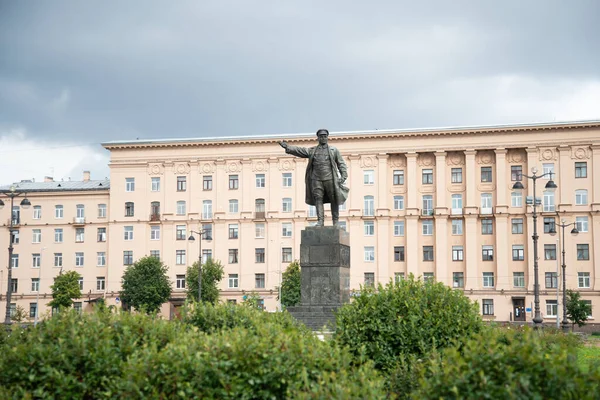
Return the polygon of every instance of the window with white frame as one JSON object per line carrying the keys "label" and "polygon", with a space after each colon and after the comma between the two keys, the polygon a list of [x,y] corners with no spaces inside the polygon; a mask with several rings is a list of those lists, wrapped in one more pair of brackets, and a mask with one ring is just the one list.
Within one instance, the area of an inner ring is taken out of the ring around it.
{"label": "window with white frame", "polygon": [[292,212],[292,199],[290,198],[283,198],[282,201],[282,211],[285,212]]}
{"label": "window with white frame", "polygon": [[55,208],[55,219],[62,219],[64,215],[63,205],[56,205]]}
{"label": "window with white frame", "polygon": [[133,192],[135,189],[135,179],[133,178],[125,178],[126,188],[126,192]]}
{"label": "window with white frame", "polygon": [[490,193],[482,193],[481,196],[481,213],[484,214],[491,214],[492,212],[492,194]]}
{"label": "window with white frame", "polygon": [[35,268],[39,268],[41,265],[41,254],[39,253],[36,253],[32,254],[32,267]]}
{"label": "window with white frame", "polygon": [[425,220],[423,220],[422,225],[422,234],[425,235],[433,235],[433,220],[429,219]]}
{"label": "window with white frame", "polygon": [[546,300],[546,317],[556,317],[558,313],[558,307],[557,300]]}
{"label": "window with white frame", "polygon": [[11,268],[18,268],[19,266],[19,255],[13,253],[11,257]]}
{"label": "window with white frame", "polygon": [[32,232],[33,236],[32,241],[32,243],[40,243],[41,241],[41,229],[33,229]]}
{"label": "window with white frame", "polygon": [[292,248],[290,247],[283,247],[282,250],[282,262],[287,263],[292,262],[293,257],[292,252]]}
{"label": "window with white frame", "polygon": [[229,239],[238,239],[239,237],[239,228],[238,224],[229,224]]}
{"label": "window with white frame", "polygon": [[366,286],[373,287],[375,282],[375,274],[372,272],[365,272],[364,275],[364,285]]}
{"label": "window with white frame", "polygon": [[[54,253],[54,266],[57,267],[62,267],[63,263],[63,258],[62,253]],[[14,268],[14,265],[13,266]]]}
{"label": "window with white frame", "polygon": [[239,284],[239,281],[238,274],[229,274],[228,277],[228,287],[231,288],[238,288]]}
{"label": "window with white frame", "polygon": [[588,272],[578,272],[578,288],[590,288],[590,273]]}
{"label": "window with white frame", "polygon": [[494,286],[494,273],[492,272],[483,272],[483,287],[486,288],[493,288]]}
{"label": "window with white frame", "polygon": [[41,219],[41,213],[42,211],[41,206],[34,206],[33,209],[33,219]]}
{"label": "window with white frame", "polygon": [[230,264],[235,264],[239,262],[239,260],[238,258],[239,254],[238,249],[229,249],[228,252],[228,260]]}
{"label": "window with white frame", "polygon": [[577,260],[589,260],[589,244],[577,244]]}
{"label": "window with white frame", "polygon": [[55,228],[54,233],[54,242],[57,243],[62,243],[63,241],[63,229],[61,228]]}
{"label": "window with white frame", "polygon": [[266,181],[265,174],[256,174],[255,178],[256,188],[265,188],[266,184]]}
{"label": "window with white frame", "polygon": [[511,166],[511,181],[522,181],[522,166],[520,165],[513,165],[515,166]]}
{"label": "window with white frame", "polygon": [[399,283],[403,280],[405,275],[404,272],[395,272],[394,275],[394,281],[395,283]]}
{"label": "window with white frame", "polygon": [[285,187],[292,187],[292,173],[282,173],[282,186]]}
{"label": "window with white frame", "polygon": [[431,195],[423,195],[422,198],[422,215],[433,215],[433,196]]}
{"label": "window with white frame", "polygon": [[134,215],[134,203],[132,202],[126,202],[125,205],[125,216],[128,217],[133,217]]}
{"label": "window with white frame", "polygon": [[179,289],[185,289],[186,279],[185,275],[176,275],[176,288]]}
{"label": "window with white frame", "polygon": [[106,218],[107,216],[107,205],[105,204],[98,204],[98,218]]}
{"label": "window with white frame", "polygon": [[556,260],[556,244],[544,244],[544,260]]}
{"label": "window with white frame", "polygon": [[75,255],[75,266],[78,267],[83,267],[84,265],[84,253],[82,252],[76,252]]}
{"label": "window with white frame", "polygon": [[235,190],[239,189],[239,178],[237,174],[235,175],[229,175],[229,189],[231,190]]}
{"label": "window with white frame", "polygon": [[556,272],[545,272],[545,288],[557,288],[558,286],[558,277]]}
{"label": "window with white frame", "polygon": [[176,240],[187,240],[187,229],[186,225],[176,225]]}
{"label": "window with white frame", "polygon": [[31,289],[32,292],[38,292],[39,290],[39,285],[40,281],[39,278],[32,278],[31,281],[32,282]]}
{"label": "window with white frame", "polygon": [[156,225],[152,225],[154,226],[151,226],[150,237],[151,240],[160,240],[160,226]]}
{"label": "window with white frame", "polygon": [[576,205],[587,205],[588,203],[588,194],[587,190],[583,189],[580,189],[575,191],[575,201]]}
{"label": "window with white frame", "polygon": [[127,241],[133,240],[133,226],[124,226],[124,240]]}
{"label": "window with white frame", "polygon": [[187,177],[185,176],[177,176],[176,189],[179,192],[183,192],[187,190]]}
{"label": "window with white frame", "polygon": [[494,304],[493,299],[482,299],[482,314],[485,315],[494,315]]}
{"label": "window with white frame", "polygon": [[255,276],[255,288],[260,289],[264,289],[265,287],[265,274],[263,273],[256,273]]}
{"label": "window with white frame", "polygon": [[263,223],[256,223],[255,226],[255,238],[264,238],[265,236],[265,224]]}
{"label": "window with white frame", "polygon": [[179,215],[185,215],[186,213],[186,202],[184,201],[177,201],[176,206],[176,214]]}
{"label": "window with white frame", "polygon": [[463,182],[462,173],[462,168],[452,168],[451,171],[451,183],[455,184],[457,183],[461,183]]}
{"label": "window with white frame", "polygon": [[393,173],[393,185],[403,185],[404,183],[404,170],[394,170]]}
{"label": "window with white frame", "polygon": [[212,249],[203,249],[202,252],[202,263],[205,263],[212,259]]}
{"label": "window with white frame", "polygon": [[524,246],[522,245],[512,245],[512,260],[515,261],[524,261]]}
{"label": "window with white frame", "polygon": [[514,207],[521,207],[523,206],[522,201],[522,193],[520,192],[515,191],[511,193],[511,206]]}
{"label": "window with white frame", "polygon": [[375,231],[374,222],[375,221],[364,221],[364,235],[367,236],[374,236]]}
{"label": "window with white frame", "polygon": [[179,265],[185,265],[186,263],[186,251],[184,250],[176,250],[176,264]]}
{"label": "window with white frame", "polygon": [[423,169],[422,172],[422,184],[433,184],[433,169]]}
{"label": "window with white frame", "polygon": [[[542,173],[543,175],[550,174],[550,173],[554,174],[554,163],[544,163],[542,166]],[[547,175],[548,177],[551,175]]]}
{"label": "window with white frame", "polygon": [[576,217],[576,227],[580,234],[581,233],[587,233],[588,231],[588,217],[586,216],[578,216],[580,217]]}
{"label": "window with white frame", "polygon": [[364,171],[363,172],[363,183],[366,185],[373,185],[374,183],[374,170],[366,170]]}
{"label": "window with white frame", "polygon": [[555,210],[555,193],[552,191],[544,191],[543,194],[543,211],[546,212],[554,212]]}
{"label": "window with white frame", "polygon": [[76,228],[76,233],[75,238],[76,243],[82,243],[84,242],[85,230],[84,228]]}
{"label": "window with white frame", "polygon": [[151,191],[154,192],[159,192],[160,190],[160,177],[152,177],[151,180]]}
{"label": "window with white frame", "polygon": [[237,199],[230,199],[229,202],[229,213],[238,213],[239,211],[239,203]]}
{"label": "window with white frame", "polygon": [[587,162],[576,162],[575,165],[575,178],[587,178]]}
{"label": "window with white frame", "polygon": [[493,261],[494,257],[494,253],[493,246],[491,245],[483,245],[482,248],[482,261]]}
{"label": "window with white frame", "polygon": [[255,248],[255,263],[265,263],[265,248]]}
{"label": "window with white frame", "polygon": [[481,219],[481,233],[484,235],[492,235],[493,233],[493,220],[489,218],[484,218],[486,219]]}
{"label": "window with white frame", "polygon": [[203,200],[203,209],[202,218],[205,219],[212,219],[213,215],[212,205],[212,201],[210,200]]}
{"label": "window with white frame", "polygon": [[282,236],[285,237],[292,237],[292,223],[290,222],[284,222],[286,223],[282,223]]}
{"label": "window with white frame", "polygon": [[156,259],[160,260],[160,250],[150,250],[150,257],[156,258]]}
{"label": "window with white frame", "polygon": [[513,272],[513,286],[516,287],[522,288],[525,287],[525,279],[524,272]]}
{"label": "window with white frame", "polygon": [[209,241],[213,239],[213,228],[212,224],[208,223],[210,224],[202,224],[201,231],[204,231],[203,236],[203,240],[207,240]]}
{"label": "window with white frame", "polygon": [[453,287],[456,288],[463,288],[464,286],[464,273],[462,272],[453,272]]}
{"label": "window with white frame", "polygon": [[394,228],[394,236],[404,236],[405,228],[405,222],[403,221],[394,221],[393,230]]}
{"label": "window with white frame", "polygon": [[463,261],[464,259],[464,253],[463,246],[452,246],[452,260],[455,261]]}
{"label": "window with white frame", "polygon": [[515,218],[511,219],[511,228],[512,234],[523,234],[523,218]]}
{"label": "window with white frame", "polygon": [[100,242],[106,242],[106,228],[97,228],[97,241]]}
{"label": "window with white frame", "polygon": [[462,214],[463,203],[463,199],[462,194],[453,194],[451,199],[452,203],[452,213],[455,214]]}
{"label": "window with white frame", "polygon": [[105,277],[97,277],[97,284],[96,289],[97,291],[101,291],[105,290]]}
{"label": "window with white frame", "polygon": [[106,253],[104,252],[97,252],[97,266],[101,267],[102,266],[106,266]]}
{"label": "window with white frame", "polygon": [[213,184],[212,175],[204,175],[203,178],[203,191],[211,191],[213,187]]}
{"label": "window with white frame", "polygon": [[368,262],[372,262],[375,261],[375,247],[373,246],[365,246],[364,249],[364,261]]}
{"label": "window with white frame", "polygon": [[133,251],[129,250],[125,250],[124,252],[123,250],[123,265],[132,265],[133,263]]}
{"label": "window with white frame", "polygon": [[364,196],[364,215],[367,216],[374,216],[374,197],[369,195],[368,196]]}
{"label": "window with white frame", "polygon": [[461,219],[453,219],[451,224],[452,228],[452,234],[455,235],[462,235],[463,233],[463,220]]}
{"label": "window with white frame", "polygon": [[404,196],[397,195],[393,197],[394,203],[394,210],[403,210],[404,208]]}

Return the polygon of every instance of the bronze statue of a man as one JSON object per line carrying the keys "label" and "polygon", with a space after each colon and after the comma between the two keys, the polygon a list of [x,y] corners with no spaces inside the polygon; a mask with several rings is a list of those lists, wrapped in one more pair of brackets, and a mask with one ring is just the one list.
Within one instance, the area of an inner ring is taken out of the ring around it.
{"label": "bronze statue of a man", "polygon": [[305,185],[306,189],[305,202],[316,207],[318,221],[317,226],[324,226],[324,203],[331,203],[331,209],[333,224],[337,225],[339,218],[339,206],[345,202],[348,194],[349,189],[343,185],[347,178],[347,167],[339,151],[334,147],[328,145],[328,140],[329,132],[325,129],[319,129],[316,134],[319,142],[318,146],[307,148],[288,145],[285,141],[278,142],[286,152],[295,156],[309,159],[305,176]]}

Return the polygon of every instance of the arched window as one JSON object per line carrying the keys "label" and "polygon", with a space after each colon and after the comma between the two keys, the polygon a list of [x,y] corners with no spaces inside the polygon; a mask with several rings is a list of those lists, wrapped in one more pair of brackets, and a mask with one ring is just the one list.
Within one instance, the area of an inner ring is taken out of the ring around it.
{"label": "arched window", "polygon": [[151,212],[150,219],[151,221],[155,221],[160,220],[160,202],[154,201],[155,202],[151,202]]}
{"label": "arched window", "polygon": [[374,196],[367,195],[369,196],[364,196],[364,215],[367,216],[374,216]]}

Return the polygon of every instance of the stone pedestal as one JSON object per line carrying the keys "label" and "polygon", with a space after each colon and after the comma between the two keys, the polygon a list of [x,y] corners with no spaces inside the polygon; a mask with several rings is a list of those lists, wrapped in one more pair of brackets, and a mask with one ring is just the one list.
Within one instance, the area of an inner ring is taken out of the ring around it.
{"label": "stone pedestal", "polygon": [[314,330],[329,330],[335,327],[335,311],[350,299],[350,257],[349,236],[347,232],[335,226],[326,226],[324,227],[309,227],[302,231],[301,236],[300,262],[301,270],[301,304],[287,309],[293,316]]}

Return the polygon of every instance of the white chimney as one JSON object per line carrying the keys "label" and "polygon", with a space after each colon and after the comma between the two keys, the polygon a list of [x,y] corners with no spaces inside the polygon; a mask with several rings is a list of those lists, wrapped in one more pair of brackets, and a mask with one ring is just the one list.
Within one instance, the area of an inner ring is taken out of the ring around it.
{"label": "white chimney", "polygon": [[53,177],[47,176],[44,177],[44,182],[54,182]]}
{"label": "white chimney", "polygon": [[83,180],[84,182],[88,182],[90,179],[90,171],[83,171]]}

